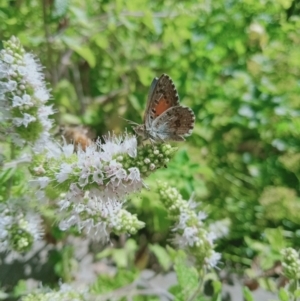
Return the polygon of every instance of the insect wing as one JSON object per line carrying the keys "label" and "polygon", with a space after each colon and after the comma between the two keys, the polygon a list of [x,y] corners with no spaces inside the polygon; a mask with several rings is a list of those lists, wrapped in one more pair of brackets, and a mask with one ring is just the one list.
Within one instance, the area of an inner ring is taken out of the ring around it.
{"label": "insect wing", "polygon": [[153,99],[153,95],[155,88],[157,85],[159,79],[156,77],[155,77],[152,82],[150,88],[147,99],[146,109],[144,115],[144,122],[148,128],[150,125],[150,116],[149,111],[151,104],[151,100]]}
{"label": "insect wing", "polygon": [[184,137],[191,135],[193,128],[194,128],[195,116],[192,110],[189,108],[181,106],[178,106],[170,108],[161,115],[155,119],[152,125],[152,129],[156,132],[158,137],[163,140],[172,140],[179,141],[184,140],[183,136]]}

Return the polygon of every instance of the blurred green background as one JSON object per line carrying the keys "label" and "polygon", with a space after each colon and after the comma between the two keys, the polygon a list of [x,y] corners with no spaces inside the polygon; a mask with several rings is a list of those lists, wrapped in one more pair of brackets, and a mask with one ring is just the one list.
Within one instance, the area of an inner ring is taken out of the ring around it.
{"label": "blurred green background", "polygon": [[45,67],[44,72],[53,96],[52,102],[57,110],[56,119],[58,125],[83,125],[88,127],[97,135],[103,135],[110,131],[121,133],[127,127],[129,132],[134,132],[121,117],[141,123],[147,94],[153,78],[164,73],[170,75],[176,85],[183,105],[191,107],[196,114],[196,125],[192,136],[183,143],[178,143],[179,151],[167,169],[158,172],[146,181],[152,189],[132,198],[127,206],[139,215],[147,223],[147,227],[135,237],[143,247],[149,242],[167,244],[169,223],[154,188],[156,179],[165,180],[177,187],[187,199],[193,191],[212,221],[229,218],[232,224],[229,235],[218,242],[218,249],[223,255],[223,262],[250,264],[250,260],[262,250],[264,243],[274,249],[281,239],[287,244],[300,248],[300,210],[299,187],[300,165],[300,0],[250,0],[240,1],[226,0],[180,1],[118,0],[114,1],[102,0],[20,0],[14,1],[0,0],[0,40],[6,40],[15,34],[27,50],[35,54]]}

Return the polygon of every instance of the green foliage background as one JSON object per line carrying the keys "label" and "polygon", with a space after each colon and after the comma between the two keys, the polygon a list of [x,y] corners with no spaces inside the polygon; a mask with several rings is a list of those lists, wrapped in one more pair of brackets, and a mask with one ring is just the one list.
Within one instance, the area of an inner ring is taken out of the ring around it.
{"label": "green foliage background", "polygon": [[[35,53],[45,67],[46,78],[50,82],[53,95],[53,102],[58,111],[56,117],[58,124],[81,124],[91,127],[98,136],[110,131],[121,132],[129,125],[119,116],[141,123],[147,93],[153,77],[166,73],[172,77],[181,97],[182,104],[192,108],[196,116],[196,123],[193,135],[185,143],[179,144],[180,150],[167,169],[155,174],[147,183],[154,188],[156,179],[169,180],[170,184],[175,184],[187,198],[194,190],[197,198],[202,201],[212,220],[230,217],[233,226],[228,237],[218,244],[224,259],[240,262],[255,255],[257,250],[246,241],[264,241],[266,228],[281,228],[292,245],[299,247],[299,187],[300,165],[299,145],[300,131],[300,5],[298,0],[195,1],[101,0],[12,1],[0,0],[0,40],[6,40],[15,34],[27,49]],[[141,232],[139,239],[165,243],[169,225],[155,193],[146,191],[140,196],[132,199],[132,207],[147,223],[147,229]]]}

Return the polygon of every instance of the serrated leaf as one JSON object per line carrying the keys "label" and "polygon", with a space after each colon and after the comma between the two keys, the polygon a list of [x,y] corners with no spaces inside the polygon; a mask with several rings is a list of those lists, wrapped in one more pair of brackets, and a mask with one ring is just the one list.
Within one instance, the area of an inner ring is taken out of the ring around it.
{"label": "serrated leaf", "polygon": [[190,296],[198,289],[199,283],[199,276],[197,271],[194,267],[187,264],[187,260],[186,256],[183,252],[179,251],[175,260],[175,262],[174,269],[176,273],[178,281],[178,285],[180,286],[182,294],[185,298],[186,301],[186,296]]}

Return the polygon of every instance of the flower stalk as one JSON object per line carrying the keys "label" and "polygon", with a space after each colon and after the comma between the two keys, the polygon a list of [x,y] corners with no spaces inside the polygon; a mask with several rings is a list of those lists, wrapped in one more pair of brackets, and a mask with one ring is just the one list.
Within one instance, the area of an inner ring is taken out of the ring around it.
{"label": "flower stalk", "polygon": [[201,211],[197,212],[196,209],[198,205],[191,197],[189,201],[183,200],[182,196],[176,188],[170,186],[166,183],[158,182],[158,192],[163,203],[168,212],[169,217],[174,223],[173,231],[174,235],[173,242],[177,247],[186,251],[193,259],[198,270],[200,271],[204,268],[212,268],[216,266],[222,255],[214,251],[214,240],[216,239],[216,235],[212,232],[206,229],[203,221],[206,219],[207,215]]}

